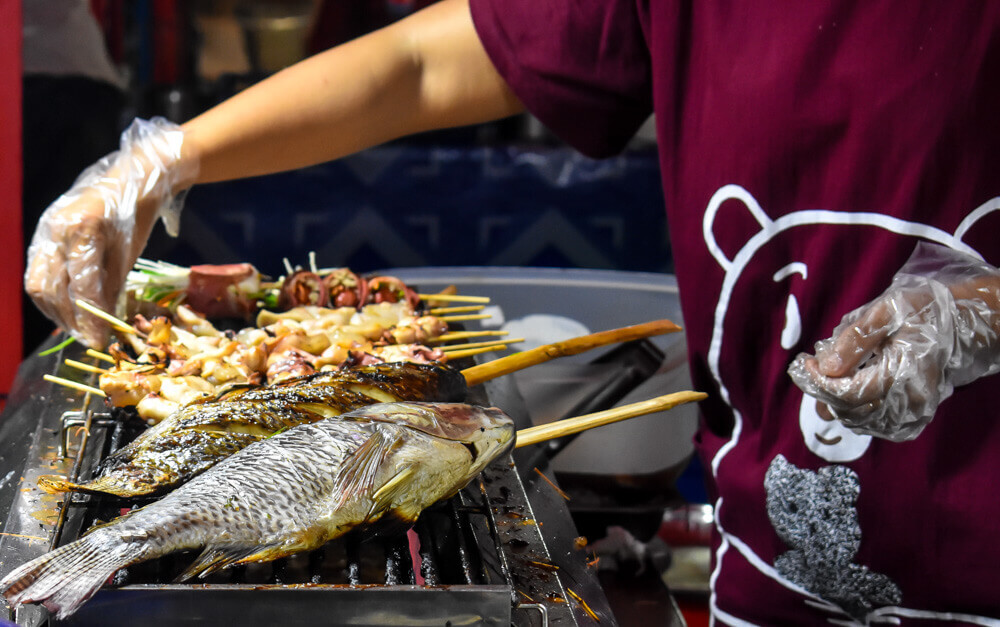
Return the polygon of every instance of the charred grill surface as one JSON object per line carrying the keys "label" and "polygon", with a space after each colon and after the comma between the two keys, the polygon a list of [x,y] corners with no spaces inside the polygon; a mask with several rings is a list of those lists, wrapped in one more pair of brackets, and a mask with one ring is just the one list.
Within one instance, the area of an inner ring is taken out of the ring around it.
{"label": "charred grill surface", "polygon": [[[362,541],[360,532],[332,541],[316,551],[213,574],[198,584],[171,583],[197,556],[190,550],[126,568],[63,625],[120,625],[239,624],[246,627],[280,624],[303,627],[329,623],[334,613],[343,623],[378,625],[441,624],[534,625],[590,625],[595,623],[567,593],[568,588],[585,598],[604,626],[617,624],[585,555],[571,546],[576,533],[564,503],[541,482],[523,483],[510,458],[501,458],[455,497],[425,510],[414,528],[420,546],[411,548],[399,534]],[[103,494],[47,494],[37,487],[38,476],[55,473],[81,483],[92,477],[102,459],[144,430],[133,411],[103,417],[101,403],[82,394],[40,382],[42,374],[79,375],[59,369],[64,358],[83,359],[72,347],[48,357],[30,359],[24,364],[0,422],[0,438],[12,445],[0,450],[0,507],[6,520],[0,539],[0,576],[54,547],[71,542],[96,523],[107,521],[154,500],[151,496],[119,498]],[[522,400],[510,377],[467,389],[463,379],[449,379],[467,403],[502,406],[520,427],[530,424]],[[60,415],[83,409],[89,429],[69,429],[70,457],[59,457]],[[7,617],[20,625],[51,625],[54,621],[39,606],[25,606]],[[538,565],[559,564],[560,571]],[[534,475],[529,466],[521,475]]]}

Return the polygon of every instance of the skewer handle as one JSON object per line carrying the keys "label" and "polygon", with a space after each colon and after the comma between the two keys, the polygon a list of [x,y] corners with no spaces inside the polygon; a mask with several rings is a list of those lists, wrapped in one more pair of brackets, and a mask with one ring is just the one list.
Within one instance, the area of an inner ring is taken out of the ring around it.
{"label": "skewer handle", "polygon": [[614,343],[630,341],[673,332],[680,331],[681,327],[669,320],[663,319],[632,326],[604,331],[545,345],[503,357],[490,362],[471,367],[462,371],[467,383],[471,386],[535,365],[560,357],[578,354],[602,346]]}
{"label": "skewer handle", "polygon": [[490,302],[490,298],[478,296],[466,296],[441,293],[439,294],[416,294],[423,302],[461,302],[486,304]]}
{"label": "skewer handle", "polygon": [[135,334],[140,334],[135,328],[124,321],[80,299],[76,299],[75,304],[82,309],[110,323],[113,328],[126,333]]}
{"label": "skewer handle", "polygon": [[106,397],[106,394],[100,389],[67,379],[47,374],[43,374],[43,379],[46,381],[70,388],[89,393],[101,397]]}
{"label": "skewer handle", "polygon": [[515,448],[526,446],[576,433],[631,418],[669,409],[681,404],[702,400],[708,396],[704,392],[682,391],[607,410],[524,429],[517,432]]}

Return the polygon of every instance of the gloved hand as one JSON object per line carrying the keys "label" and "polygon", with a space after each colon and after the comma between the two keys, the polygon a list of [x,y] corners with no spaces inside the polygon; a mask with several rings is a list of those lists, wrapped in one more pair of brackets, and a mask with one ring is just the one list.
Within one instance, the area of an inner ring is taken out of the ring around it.
{"label": "gloved hand", "polygon": [[70,189],[45,210],[40,219],[28,250],[25,287],[37,306],[58,325],[89,346],[103,348],[107,337],[108,324],[73,304],[78,298],[114,314],[124,279],[144,247],[157,218],[162,218],[169,234],[177,235],[184,191],[194,182],[198,164],[187,154],[181,159],[183,132],[180,127],[162,118],[155,118],[149,121],[136,120],[122,133],[119,150],[108,155],[84,171]]}
{"label": "gloved hand", "polygon": [[845,316],[830,338],[816,343],[816,355],[799,354],[787,370],[797,386],[826,405],[832,415],[857,432],[898,441],[914,439],[931,420],[940,403],[951,395],[954,388],[1000,370],[1000,271],[985,262],[943,246],[921,243],[882,296]]}

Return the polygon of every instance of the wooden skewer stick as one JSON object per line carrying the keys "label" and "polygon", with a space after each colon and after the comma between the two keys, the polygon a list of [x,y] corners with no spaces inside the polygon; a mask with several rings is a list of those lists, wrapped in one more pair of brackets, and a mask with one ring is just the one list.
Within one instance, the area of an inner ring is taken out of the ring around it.
{"label": "wooden skewer stick", "polygon": [[74,389],[90,393],[102,397],[106,397],[106,394],[100,389],[70,380],[48,374],[44,374],[43,379],[50,382]]}
{"label": "wooden skewer stick", "polygon": [[78,298],[75,302],[77,306],[94,315],[110,323],[115,328],[120,331],[137,335],[145,336],[132,326],[112,315]]}
{"label": "wooden skewer stick", "polygon": [[493,314],[466,314],[464,315],[460,315],[440,316],[441,321],[452,322],[489,319]]}
{"label": "wooden skewer stick", "polygon": [[478,337],[500,337],[508,335],[509,331],[461,331],[457,332],[444,333],[436,338],[431,338],[426,341],[431,342],[447,342],[453,340],[457,340]]}
{"label": "wooden skewer stick", "polygon": [[86,354],[90,356],[109,363],[113,364],[117,363],[115,359],[109,355],[92,349],[87,349]]}
{"label": "wooden skewer stick", "polygon": [[463,350],[459,350],[446,353],[447,359],[457,359],[461,358],[489,352],[494,352],[506,349],[508,347],[504,344],[497,344],[499,345],[488,346]]}
{"label": "wooden skewer stick", "polygon": [[427,313],[431,315],[439,315],[452,314],[467,313],[484,310],[485,305],[471,305],[467,306],[441,307],[427,310]]}
{"label": "wooden skewer stick", "polygon": [[63,362],[69,366],[81,370],[93,373],[102,374],[107,372],[107,370],[82,362],[67,358]]}
{"label": "wooden skewer stick", "polygon": [[508,339],[496,340],[472,343],[450,345],[439,347],[443,352],[447,353],[450,351],[463,350],[488,346],[493,346],[501,344],[508,344],[521,342],[525,341],[525,338],[514,338],[512,339]]}
{"label": "wooden skewer stick", "polygon": [[678,405],[707,398],[707,394],[693,391],[682,391],[607,410],[524,429],[517,432],[515,448],[526,446],[576,433],[631,418],[673,408]]}
{"label": "wooden skewer stick", "polygon": [[446,294],[418,294],[417,296],[424,301],[455,302],[477,303],[481,303],[485,304],[490,302],[489,297],[469,296]]}
{"label": "wooden skewer stick", "polygon": [[632,326],[595,333],[537,347],[529,350],[516,353],[482,364],[468,368],[462,371],[469,385],[474,385],[535,365],[560,357],[578,354],[602,346],[614,343],[625,342],[680,331],[681,327],[669,320],[663,319]]}
{"label": "wooden skewer stick", "polygon": [[121,370],[132,370],[144,367],[143,365],[133,363],[123,360],[120,363],[111,356],[92,349],[87,349],[86,352],[87,355],[114,365]]}

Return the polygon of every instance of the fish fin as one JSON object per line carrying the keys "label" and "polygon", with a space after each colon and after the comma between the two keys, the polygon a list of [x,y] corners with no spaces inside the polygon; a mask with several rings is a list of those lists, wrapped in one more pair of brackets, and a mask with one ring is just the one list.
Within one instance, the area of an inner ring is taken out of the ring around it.
{"label": "fish fin", "polygon": [[399,438],[390,438],[385,435],[382,430],[376,430],[352,455],[344,464],[338,476],[335,488],[341,494],[337,507],[342,507],[351,496],[373,490],[375,477],[378,469],[392,449],[398,445]]}
{"label": "fish fin", "polygon": [[108,494],[125,498],[147,495],[155,491],[159,486],[148,484],[144,485],[137,482],[131,482],[118,476],[112,475],[105,477],[99,477],[89,482],[80,484],[71,482],[62,477],[55,475],[43,475],[38,478],[37,484],[40,489],[50,494],[56,494],[73,491],[75,492]]}
{"label": "fish fin", "polygon": [[295,404],[296,408],[316,415],[318,419],[337,417],[343,413],[340,408],[327,404],[316,402],[301,402]]}
{"label": "fish fin", "polygon": [[203,577],[219,569],[232,562],[233,560],[227,558],[230,553],[227,549],[207,546],[192,564],[175,579],[175,583],[183,583],[194,577]]}
{"label": "fish fin", "polygon": [[367,520],[379,515],[392,504],[394,498],[406,488],[409,479],[416,471],[415,465],[411,464],[404,467],[377,490],[372,496],[373,503],[366,517]]}
{"label": "fish fin", "polygon": [[138,543],[122,543],[106,535],[88,536],[47,553],[14,570],[0,582],[0,591],[13,608],[25,603],[41,602],[60,619],[70,615],[102,586],[110,575],[141,556],[144,548]]}
{"label": "fish fin", "polygon": [[49,494],[55,494],[65,492],[76,491],[83,489],[82,485],[71,482],[64,478],[56,475],[43,475],[38,477],[37,484],[40,489]]}
{"label": "fish fin", "polygon": [[[282,549],[282,544],[257,545],[250,547],[207,546],[194,562],[182,573],[177,577],[176,582],[184,582],[194,577],[203,578],[211,574],[240,562],[266,561],[280,558],[291,553]],[[267,559],[262,559],[265,555]]]}

